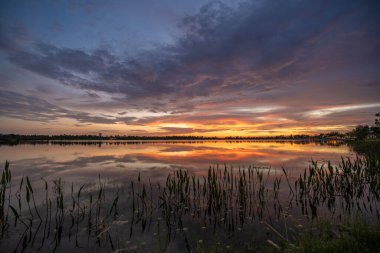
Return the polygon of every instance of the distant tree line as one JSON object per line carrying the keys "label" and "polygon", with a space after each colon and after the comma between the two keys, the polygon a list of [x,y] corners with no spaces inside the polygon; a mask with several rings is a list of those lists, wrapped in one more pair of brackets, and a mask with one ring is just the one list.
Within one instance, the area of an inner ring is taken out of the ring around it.
{"label": "distant tree line", "polygon": [[133,141],[150,140],[165,140],[169,141],[182,140],[247,140],[307,140],[309,141],[325,139],[341,139],[345,136],[337,132],[331,132],[331,133],[315,135],[289,135],[269,136],[253,137],[239,136],[217,137],[193,136],[141,136],[119,135],[100,136],[98,135],[29,135],[7,134],[0,134],[0,143],[9,143],[32,142],[57,141],[92,141],[115,140],[129,140]]}
{"label": "distant tree line", "polygon": [[375,139],[380,139],[380,113],[376,113],[378,114],[375,114],[375,120],[373,125],[359,125],[352,130],[352,131],[348,133],[348,137],[349,136],[356,140]]}

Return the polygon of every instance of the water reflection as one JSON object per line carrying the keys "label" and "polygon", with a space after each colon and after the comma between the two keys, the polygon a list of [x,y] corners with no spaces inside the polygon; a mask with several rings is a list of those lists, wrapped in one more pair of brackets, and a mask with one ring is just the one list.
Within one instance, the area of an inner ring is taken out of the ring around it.
{"label": "water reflection", "polygon": [[150,171],[154,177],[161,173],[165,176],[172,169],[182,168],[191,170],[195,173],[202,173],[211,166],[222,165],[237,167],[246,167],[250,165],[261,166],[269,166],[273,168],[279,168],[284,167],[292,171],[297,171],[309,166],[309,161],[325,161],[329,160],[335,163],[339,161],[341,157],[352,156],[347,146],[341,143],[298,142],[272,141],[268,142],[258,141],[138,141],[111,141],[99,142],[77,141],[73,142],[65,141],[51,141],[43,144],[39,143],[10,146],[0,146],[0,159],[3,163],[6,159],[11,162],[15,176],[31,175],[32,179],[60,177],[71,182],[87,182],[92,179],[96,180],[99,174],[112,178],[122,178],[127,177],[139,170]]}
{"label": "water reflection", "polygon": [[[222,242],[230,240],[238,244],[254,239],[257,244],[274,237],[273,233],[264,232],[271,228],[287,234],[283,229],[306,221],[305,217],[313,217],[322,212],[335,211],[336,207],[344,212],[356,200],[355,210],[367,209],[378,217],[378,181],[364,170],[341,177],[340,172],[329,168],[330,174],[325,174],[325,169],[317,167],[299,177],[301,171],[310,165],[308,161],[330,161],[337,164],[343,156],[352,156],[347,146],[338,144],[328,145],[319,143],[216,141],[188,142],[150,142],[52,143],[36,145],[0,146],[1,160],[9,159],[16,181],[13,187],[18,187],[17,179],[27,175],[32,183],[35,195],[28,183],[20,187],[19,196],[23,206],[17,206],[14,198],[11,203],[20,215],[20,223],[9,230],[17,236],[11,236],[8,245],[0,244],[0,249],[12,250],[16,247],[36,250],[59,251],[119,251],[147,252],[157,248],[171,252],[182,252],[191,251],[198,240],[204,240],[219,236]],[[373,186],[360,184],[363,179],[373,179]],[[373,196],[374,191],[375,197],[362,201],[362,196]],[[41,177],[49,181],[49,186],[45,185]],[[27,194],[32,194],[32,201],[28,200]],[[219,164],[219,169],[209,170],[209,166],[217,168]],[[374,206],[369,203],[373,198]],[[61,177],[63,181],[54,180]]]}

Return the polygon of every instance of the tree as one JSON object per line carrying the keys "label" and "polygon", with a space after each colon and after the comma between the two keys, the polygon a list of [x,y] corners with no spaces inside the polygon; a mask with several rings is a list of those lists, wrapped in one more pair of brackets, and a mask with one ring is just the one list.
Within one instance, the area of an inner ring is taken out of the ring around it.
{"label": "tree", "polygon": [[375,125],[376,127],[380,127],[380,113],[375,114],[376,118],[375,119]]}
{"label": "tree", "polygon": [[375,122],[374,126],[371,127],[371,130],[376,137],[379,138],[380,138],[380,113],[375,114],[376,118],[375,117]]}
{"label": "tree", "polygon": [[357,140],[362,140],[366,138],[370,133],[370,127],[367,125],[359,125],[351,132],[352,136]]}

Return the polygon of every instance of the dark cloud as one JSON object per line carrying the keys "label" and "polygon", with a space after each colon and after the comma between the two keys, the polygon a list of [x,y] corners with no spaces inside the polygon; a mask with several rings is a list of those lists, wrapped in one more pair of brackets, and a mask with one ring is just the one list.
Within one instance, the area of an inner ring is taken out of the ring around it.
{"label": "dark cloud", "polygon": [[77,120],[80,123],[88,123],[111,124],[118,122],[122,122],[126,124],[133,124],[136,119],[135,117],[131,117],[125,116],[121,117],[103,116],[95,116],[85,112],[69,110],[52,104],[42,99],[23,95],[15,92],[0,90],[0,115],[3,116],[21,119],[29,121],[49,122],[63,118],[68,118]]}
{"label": "dark cloud", "polygon": [[[252,3],[247,1],[234,10],[219,2],[213,2],[202,7],[196,15],[184,17],[180,25],[183,33],[174,45],[159,47],[155,50],[142,52],[135,57],[126,59],[116,56],[104,49],[90,52],[79,49],[64,48],[44,43],[36,43],[34,50],[21,49],[10,54],[10,59],[14,64],[39,74],[59,81],[63,84],[91,91],[100,91],[125,95],[122,99],[143,104],[149,99],[156,98],[166,106],[157,106],[152,110],[159,111],[173,109],[169,104],[182,105],[181,101],[171,99],[177,97],[186,100],[196,97],[215,96],[227,93],[237,94],[243,90],[249,94],[269,92],[292,80],[297,79],[298,74],[306,70],[300,65],[314,54],[314,48],[320,46],[320,39],[326,31],[340,25],[339,21],[347,19],[349,23],[344,25],[343,30],[351,29],[350,25],[357,22],[366,24],[366,20],[379,21],[370,4],[357,1],[333,1],[329,2],[311,1],[260,1]],[[378,31],[372,28],[372,36],[379,36]],[[9,48],[11,43],[4,42],[4,47]],[[353,29],[361,28],[359,24]]]}
{"label": "dark cloud", "polygon": [[98,99],[96,98],[100,98],[100,96],[93,92],[91,92],[87,91],[87,93],[88,97]]}

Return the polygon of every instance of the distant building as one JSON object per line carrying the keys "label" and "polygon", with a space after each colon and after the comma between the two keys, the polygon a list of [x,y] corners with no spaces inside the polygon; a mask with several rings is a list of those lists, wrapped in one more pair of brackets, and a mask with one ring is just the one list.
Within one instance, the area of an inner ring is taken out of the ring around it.
{"label": "distant building", "polygon": [[370,128],[368,132],[367,140],[368,139],[376,139],[377,137],[376,133],[374,132],[376,131],[372,131],[374,130]]}

